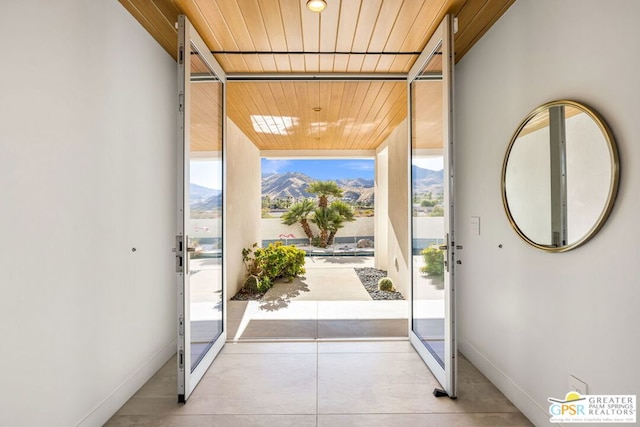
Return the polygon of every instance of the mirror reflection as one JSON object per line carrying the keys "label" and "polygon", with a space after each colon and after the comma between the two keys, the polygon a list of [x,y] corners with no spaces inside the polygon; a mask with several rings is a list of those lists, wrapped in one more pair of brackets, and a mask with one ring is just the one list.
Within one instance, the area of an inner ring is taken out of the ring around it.
{"label": "mirror reflection", "polygon": [[534,111],[522,122],[511,141],[504,162],[502,176],[503,200],[506,212],[513,227],[526,242],[538,248],[553,251],[565,251],[584,244],[602,226],[612,207],[618,184],[618,156],[615,143],[607,126],[599,115],[584,105],[571,101],[556,101],[543,105]]}

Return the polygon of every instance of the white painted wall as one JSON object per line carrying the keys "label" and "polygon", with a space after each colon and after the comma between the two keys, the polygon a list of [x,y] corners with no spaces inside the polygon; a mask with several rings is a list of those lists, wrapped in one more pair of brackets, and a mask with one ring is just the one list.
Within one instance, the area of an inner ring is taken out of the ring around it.
{"label": "white painted wall", "polygon": [[262,224],[261,217],[261,175],[260,152],[257,148],[241,131],[231,120],[227,120],[227,148],[226,159],[227,171],[226,216],[226,240],[225,245],[226,268],[227,298],[233,297],[241,287],[246,270],[242,260],[242,249],[251,246],[254,242],[261,243]]}
{"label": "white painted wall", "polygon": [[[640,28],[636,22],[640,12],[640,3],[634,0],[620,0],[612,4],[598,0],[518,0],[456,67],[457,196],[458,206],[457,241],[464,245],[462,266],[457,269],[459,348],[537,425],[548,425],[548,396],[563,397],[568,390],[567,377],[570,373],[587,382],[591,394],[637,394],[640,390],[640,345],[637,338],[640,334],[639,229],[636,225],[640,202],[637,196],[640,185],[640,121],[636,115],[640,108],[640,90],[637,73],[640,57],[635,41],[640,39]],[[622,164],[621,187],[613,213],[599,234],[584,246],[566,253],[547,253],[526,245],[512,230],[506,218],[500,196],[500,173],[504,153],[514,130],[529,111],[546,101],[567,98],[589,103],[605,117],[617,138]],[[471,216],[481,216],[481,236],[471,236],[469,221]]]}
{"label": "white painted wall", "polygon": [[117,1],[97,2],[66,0],[54,2],[4,2],[0,28],[2,66],[0,70],[0,201],[0,235],[3,239],[0,248],[0,335],[3,341],[0,362],[3,370],[0,391],[0,426],[101,426],[175,351],[175,292],[172,249],[175,221],[176,64]]}
{"label": "white painted wall", "polygon": [[388,148],[388,195],[389,207],[394,207],[389,212],[388,235],[388,276],[394,281],[396,289],[404,295],[409,295],[410,280],[409,269],[410,255],[409,251],[408,208],[408,176],[409,172],[408,161],[408,132],[406,119],[396,129],[386,140]]}

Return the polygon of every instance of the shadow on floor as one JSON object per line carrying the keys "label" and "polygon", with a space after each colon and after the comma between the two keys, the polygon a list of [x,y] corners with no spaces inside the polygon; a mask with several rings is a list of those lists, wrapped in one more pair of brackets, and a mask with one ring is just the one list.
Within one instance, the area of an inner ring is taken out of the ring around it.
{"label": "shadow on floor", "polygon": [[290,282],[279,281],[273,286],[277,286],[278,292],[277,297],[270,298],[269,292],[265,296],[265,300],[259,304],[259,309],[262,310],[271,312],[287,308],[289,305],[292,299],[298,297],[303,292],[310,292],[309,285],[305,282],[306,278],[305,276],[295,278]]}

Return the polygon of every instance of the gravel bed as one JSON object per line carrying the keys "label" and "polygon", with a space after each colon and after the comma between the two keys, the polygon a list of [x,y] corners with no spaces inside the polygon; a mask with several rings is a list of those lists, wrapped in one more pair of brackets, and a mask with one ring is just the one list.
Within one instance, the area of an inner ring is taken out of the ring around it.
{"label": "gravel bed", "polygon": [[378,289],[378,281],[382,278],[387,276],[387,271],[375,269],[375,268],[366,267],[364,268],[354,268],[360,280],[365,288],[372,298],[374,300],[403,300],[405,299],[400,292],[396,292],[382,291]]}
{"label": "gravel bed", "polygon": [[238,301],[262,301],[265,293],[252,293],[248,292],[244,289],[241,289],[236,295],[231,298],[231,300]]}

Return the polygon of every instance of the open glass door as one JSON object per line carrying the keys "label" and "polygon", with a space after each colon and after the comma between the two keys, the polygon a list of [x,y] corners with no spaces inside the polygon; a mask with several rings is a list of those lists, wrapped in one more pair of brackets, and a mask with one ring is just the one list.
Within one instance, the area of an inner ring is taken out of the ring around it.
{"label": "open glass door", "polygon": [[434,391],[437,396],[456,397],[456,349],[455,326],[454,275],[453,184],[453,117],[452,113],[453,89],[453,18],[447,15],[414,65],[408,76],[408,84],[410,120],[410,158],[411,172],[410,197],[412,274],[410,341],[443,387]]}
{"label": "open glass door", "polygon": [[177,312],[178,316],[178,401],[185,402],[226,341],[226,313],[224,287],[223,221],[224,217],[224,166],[223,157],[225,142],[225,74],[185,16],[180,16],[178,24],[179,46],[178,57],[179,79],[179,112],[178,162],[177,169],[178,181],[176,255],[178,302]]}

